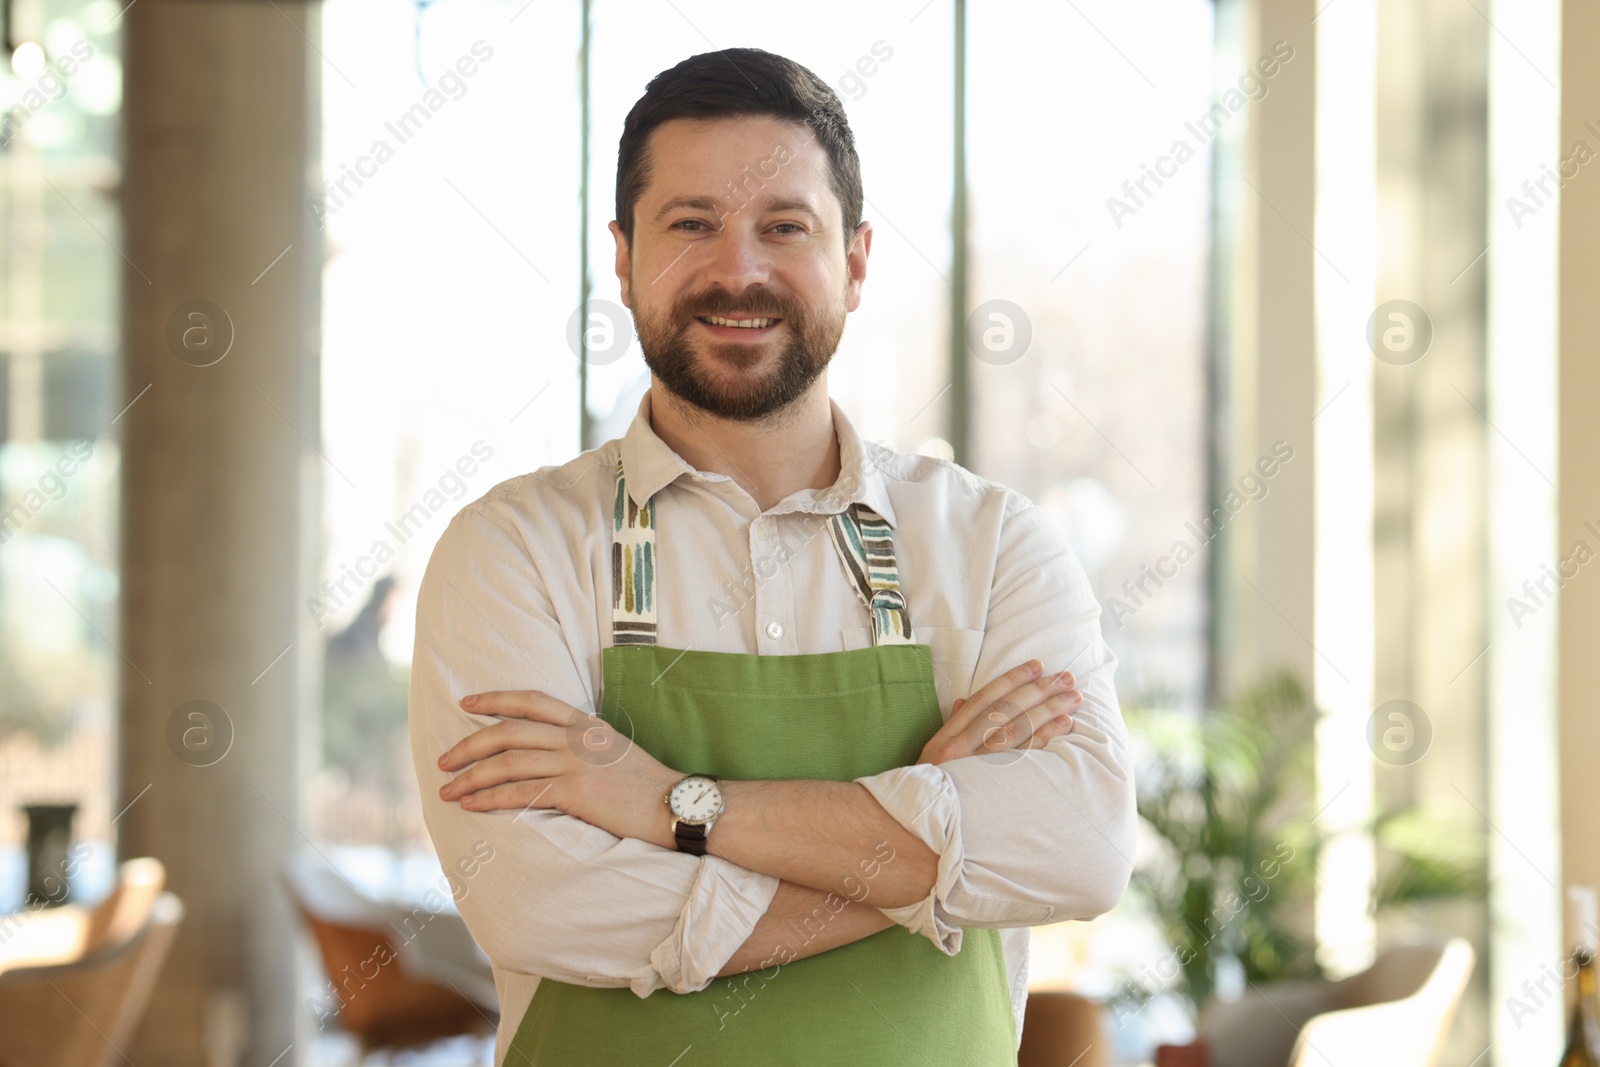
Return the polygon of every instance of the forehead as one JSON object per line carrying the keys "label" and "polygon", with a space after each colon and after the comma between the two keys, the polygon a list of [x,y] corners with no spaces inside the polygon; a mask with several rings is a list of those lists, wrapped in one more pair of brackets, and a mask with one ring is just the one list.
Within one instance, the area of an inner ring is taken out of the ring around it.
{"label": "forehead", "polygon": [[743,199],[759,194],[807,199],[824,218],[837,218],[840,210],[831,188],[829,157],[809,126],[765,116],[736,116],[707,119],[672,119],[653,130],[649,141],[650,179],[640,201],[640,209],[679,196],[704,196],[732,200],[735,189]]}

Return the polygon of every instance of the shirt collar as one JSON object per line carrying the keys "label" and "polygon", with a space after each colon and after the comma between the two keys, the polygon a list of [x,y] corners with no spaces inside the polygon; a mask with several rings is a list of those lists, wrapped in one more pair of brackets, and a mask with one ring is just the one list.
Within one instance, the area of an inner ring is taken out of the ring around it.
{"label": "shirt collar", "polygon": [[[877,443],[863,441],[842,408],[830,397],[829,402],[840,453],[841,473],[831,490],[819,490],[811,501],[797,501],[791,509],[826,514],[838,513],[849,503],[864,503],[894,528],[896,521],[882,469],[894,453]],[[621,456],[627,475],[627,494],[641,506],[663,487],[686,475],[704,479],[721,479],[727,476],[699,471],[677,454],[653,431],[650,421],[653,386],[642,395],[635,416],[621,440]]]}

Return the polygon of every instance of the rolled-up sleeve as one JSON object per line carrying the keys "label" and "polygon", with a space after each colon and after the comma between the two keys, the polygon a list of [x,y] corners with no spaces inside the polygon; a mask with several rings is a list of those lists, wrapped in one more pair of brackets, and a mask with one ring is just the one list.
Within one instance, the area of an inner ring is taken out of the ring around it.
{"label": "rolled-up sleeve", "polygon": [[461,511],[451,522],[431,558],[420,587],[409,699],[410,735],[424,818],[469,930],[497,968],[592,987],[628,987],[641,998],[662,987],[681,994],[705,988],[749,935],[773,899],[779,881],[713,857],[697,858],[634,839],[621,839],[570,815],[550,810],[474,813],[437,796],[448,775],[436,766],[440,754],[491,720],[464,712],[457,703],[465,694],[505,689],[539,689],[592,713],[597,709],[567,642],[521,531],[486,498]]}
{"label": "rolled-up sleeve", "polygon": [[934,886],[926,899],[903,907],[880,909],[894,921],[928,938],[950,955],[960,950],[962,927],[1012,927],[1094,917],[1111,909],[1121,898],[1131,878],[1136,806],[1126,731],[1112,682],[1116,661],[1100,630],[1100,610],[1082,566],[1044,514],[1026,498],[1008,490],[980,656],[974,674],[975,687],[1034,657],[1049,671],[1071,670],[1084,701],[1074,714],[1074,730],[1042,747],[954,759],[939,765],[917,764],[858,779],[896,820],[926,843],[939,856]]}

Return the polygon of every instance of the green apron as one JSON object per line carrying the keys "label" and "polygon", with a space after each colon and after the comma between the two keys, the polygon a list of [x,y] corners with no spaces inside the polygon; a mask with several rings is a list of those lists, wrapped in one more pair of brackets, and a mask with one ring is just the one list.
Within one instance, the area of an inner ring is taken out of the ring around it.
{"label": "green apron", "polygon": [[[830,537],[874,625],[874,648],[782,657],[665,648],[655,643],[655,513],[652,501],[639,508],[627,495],[619,461],[613,523],[613,646],[602,649],[602,716],[667,766],[728,779],[816,779],[846,781],[917,762],[922,747],[942,724],[928,645],[913,643],[887,523],[859,502],[829,519]],[[897,926],[812,957],[712,981],[706,989],[683,995],[660,989],[642,1000],[627,988],[590,988],[542,978],[503,1063],[508,1067],[695,1067],[702,1065],[867,1064],[876,1067],[984,1067],[1016,1063],[1017,1034],[998,929],[965,929],[960,953],[948,957],[924,937]],[[828,920],[824,908],[784,937],[796,950]]]}

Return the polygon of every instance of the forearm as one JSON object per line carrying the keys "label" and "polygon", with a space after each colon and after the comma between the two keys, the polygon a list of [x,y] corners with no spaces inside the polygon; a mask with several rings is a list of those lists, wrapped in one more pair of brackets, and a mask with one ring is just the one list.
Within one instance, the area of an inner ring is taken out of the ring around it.
{"label": "forearm", "polygon": [[876,908],[851,901],[839,895],[785,881],[781,883],[768,909],[746,940],[718,973],[716,977],[725,977],[809,957],[849,944],[895,925],[892,921]]}
{"label": "forearm", "polygon": [[924,899],[933,889],[938,856],[918,837],[908,831],[877,802],[866,788],[856,783],[815,780],[725,781],[726,810],[715,824],[708,841],[709,851],[741,867],[876,907],[899,907]]}

